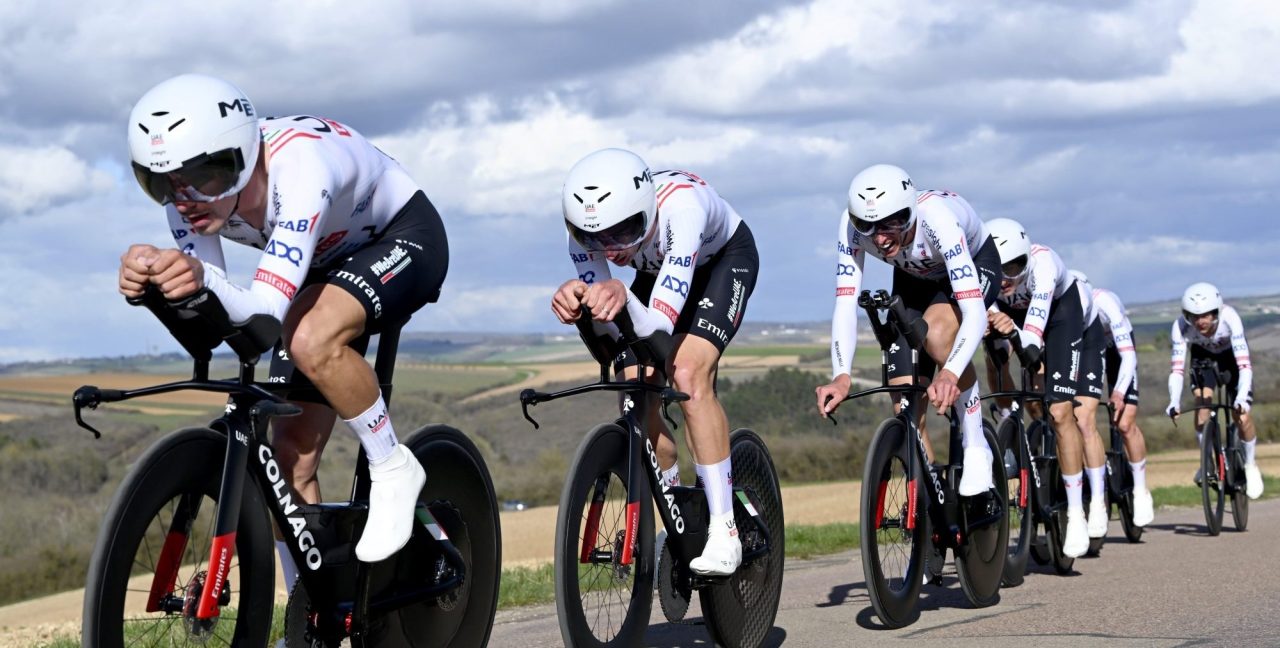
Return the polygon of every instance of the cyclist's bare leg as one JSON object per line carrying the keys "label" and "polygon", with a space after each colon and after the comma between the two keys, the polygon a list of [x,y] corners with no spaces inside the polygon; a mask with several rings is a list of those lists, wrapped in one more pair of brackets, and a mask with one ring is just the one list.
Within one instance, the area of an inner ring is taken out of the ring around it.
{"label": "cyclist's bare leg", "polygon": [[1256,428],[1250,413],[1241,413],[1233,408],[1232,415],[1239,430],[1240,439],[1246,442],[1256,440]]}
{"label": "cyclist's bare leg", "polygon": [[1075,409],[1075,417],[1082,439],[1084,450],[1084,467],[1089,468],[1099,468],[1104,466],[1106,457],[1106,450],[1098,432],[1096,417],[1100,401],[1096,398],[1078,395],[1076,399],[1081,405]]}
{"label": "cyclist's bare leg", "polygon": [[701,555],[690,560],[690,568],[696,573],[704,575],[729,575],[741,564],[742,550],[733,516],[731,479],[732,469],[729,453],[728,420],[714,390],[716,371],[720,353],[713,344],[702,338],[686,334],[676,337],[674,357],[670,361],[670,374],[677,389],[689,395],[691,400],[680,403],[688,426],[686,436],[704,486],[709,515],[708,539]]}
{"label": "cyclist's bare leg", "polygon": [[[1195,407],[1207,407],[1213,405],[1213,390],[1208,388],[1202,388],[1198,389],[1193,389],[1194,401]],[[1197,435],[1201,434],[1205,423],[1210,416],[1211,412],[1207,409],[1200,409],[1196,411],[1195,427]]]}
{"label": "cyclist's bare leg", "polygon": [[[958,377],[957,385],[961,393],[951,408],[959,423],[964,447],[986,448],[988,456],[995,453],[995,449],[988,447],[984,436],[980,410],[976,398],[978,394],[976,372],[970,362]],[[925,342],[925,350],[940,370],[946,365],[960,327],[960,311],[957,305],[949,303],[931,304],[922,314],[929,327]],[[961,487],[975,489],[984,488],[983,482],[989,481],[986,477],[978,478],[979,472],[970,476],[971,484],[962,480]],[[948,457],[953,462],[959,458]],[[966,402],[972,398],[972,403]]]}
{"label": "cyclist's bare leg", "polygon": [[1118,422],[1117,426],[1124,440],[1125,447],[1130,463],[1137,463],[1145,460],[1147,452],[1144,437],[1137,423],[1138,407],[1133,404],[1128,404],[1123,411]]}
{"label": "cyclist's bare leg", "polygon": [[303,291],[291,306],[285,320],[283,338],[295,366],[306,375],[360,440],[369,458],[371,483],[368,518],[354,553],[364,562],[377,562],[390,556],[407,543],[413,527],[413,510],[426,476],[420,464],[408,449],[398,444],[373,368],[349,344],[364,332],[366,318],[364,306],[352,295],[337,285],[317,284]]}
{"label": "cyclist's bare leg", "polygon": [[336,417],[332,409],[322,404],[301,402],[293,402],[303,409],[303,414],[293,417],[280,417],[272,420],[273,435],[272,440],[276,459],[283,473],[288,476],[295,491],[307,503],[321,502],[321,494],[317,474],[320,458],[329,439]]}
{"label": "cyclist's bare leg", "polygon": [[672,368],[671,375],[677,389],[689,395],[691,399],[680,404],[688,426],[687,441],[696,462],[706,465],[720,462],[729,457],[728,428],[727,417],[714,391],[715,374],[720,354],[716,347],[706,340],[695,336],[681,335],[676,338],[675,357],[671,360]]}

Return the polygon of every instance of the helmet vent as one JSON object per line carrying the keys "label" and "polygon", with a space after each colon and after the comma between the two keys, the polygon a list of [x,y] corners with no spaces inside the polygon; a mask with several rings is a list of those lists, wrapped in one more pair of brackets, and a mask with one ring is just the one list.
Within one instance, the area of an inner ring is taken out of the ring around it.
{"label": "helmet vent", "polygon": [[144,133],[149,134],[150,132],[148,128],[144,125],[138,122],[138,126]]}
{"label": "helmet vent", "polygon": [[607,192],[601,196],[597,199],[597,203],[603,202],[606,198],[610,196],[612,192]]}
{"label": "helmet vent", "polygon": [[600,187],[596,186],[585,186],[584,189],[591,191],[597,190]]}
{"label": "helmet vent", "polygon": [[168,130],[171,132],[175,128],[179,125],[186,121],[186,118],[182,118],[170,125]]}
{"label": "helmet vent", "polygon": [[157,111],[159,112],[155,112],[151,113],[151,116],[155,117],[159,117],[164,116],[169,114],[169,111]]}
{"label": "helmet vent", "polygon": [[573,195],[575,199],[577,199],[580,204],[584,203],[583,199],[577,194],[575,192]]}

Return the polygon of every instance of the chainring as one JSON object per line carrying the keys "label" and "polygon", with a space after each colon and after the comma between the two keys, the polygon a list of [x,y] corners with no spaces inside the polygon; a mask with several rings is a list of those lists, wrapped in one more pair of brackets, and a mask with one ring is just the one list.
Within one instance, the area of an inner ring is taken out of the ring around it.
{"label": "chainring", "polygon": [[[665,617],[670,623],[678,623],[682,622],[689,608],[692,593],[688,583],[688,578],[678,578],[676,562],[670,550],[668,543],[664,541],[661,554],[658,577],[658,587],[660,604]],[[680,585],[677,580],[684,581]]]}

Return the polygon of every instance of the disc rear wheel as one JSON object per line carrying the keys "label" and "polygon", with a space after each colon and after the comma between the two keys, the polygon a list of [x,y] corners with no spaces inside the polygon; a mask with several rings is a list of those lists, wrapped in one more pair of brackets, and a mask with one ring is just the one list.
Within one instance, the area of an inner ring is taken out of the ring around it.
{"label": "disc rear wheel", "polygon": [[[713,584],[700,590],[700,600],[705,614],[708,630],[716,644],[733,648],[754,648],[762,643],[773,628],[781,591],[785,558],[785,530],[781,497],[774,467],[766,446],[753,431],[739,428],[730,437],[732,474],[735,491],[735,520],[745,556],[767,546],[769,553],[745,562],[726,582]],[[755,509],[766,527],[768,538],[758,529],[749,509]]]}
{"label": "disc rear wheel", "polygon": [[1008,483],[999,444],[990,429],[984,429],[986,440],[993,450],[992,467],[993,488],[988,493],[961,499],[962,521],[966,530],[965,541],[955,553],[957,575],[966,598],[976,607],[985,607],[998,603],[1000,586],[1008,553],[1010,529],[1007,509],[1009,500]]}

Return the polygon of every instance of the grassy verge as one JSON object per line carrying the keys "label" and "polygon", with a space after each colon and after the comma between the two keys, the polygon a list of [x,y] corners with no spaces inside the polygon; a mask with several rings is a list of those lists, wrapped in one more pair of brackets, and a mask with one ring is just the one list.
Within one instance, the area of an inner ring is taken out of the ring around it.
{"label": "grassy verge", "polygon": [[[1202,499],[1201,488],[1192,484],[1161,487],[1151,490],[1155,507],[1167,506],[1178,507],[1202,507]],[[1280,496],[1280,478],[1264,475],[1264,492],[1259,499],[1264,500]]]}

